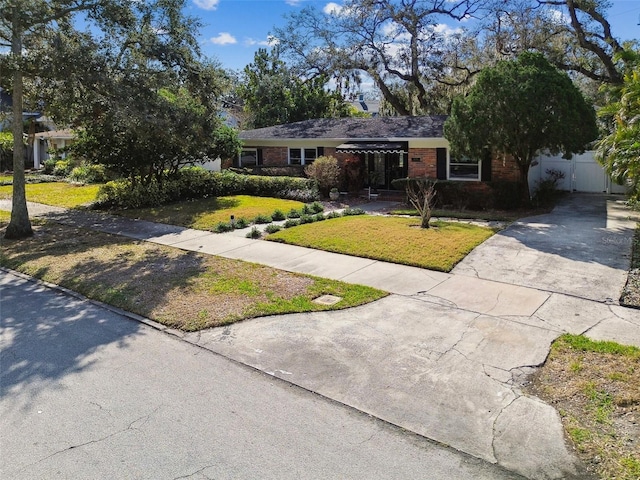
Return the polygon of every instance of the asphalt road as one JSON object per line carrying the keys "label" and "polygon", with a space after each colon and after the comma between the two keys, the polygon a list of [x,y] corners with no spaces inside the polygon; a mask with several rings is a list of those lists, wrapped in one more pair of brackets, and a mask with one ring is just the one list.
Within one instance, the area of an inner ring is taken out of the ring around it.
{"label": "asphalt road", "polygon": [[0,479],[143,479],[209,478],[304,479],[495,479],[520,478],[498,467],[419,437],[332,401],[89,303],[5,272],[0,272]]}

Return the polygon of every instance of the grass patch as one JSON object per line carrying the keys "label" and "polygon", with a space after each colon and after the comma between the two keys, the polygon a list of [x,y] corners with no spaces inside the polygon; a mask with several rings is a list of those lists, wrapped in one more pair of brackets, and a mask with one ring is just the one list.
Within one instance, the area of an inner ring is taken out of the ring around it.
{"label": "grass patch", "polygon": [[212,230],[219,222],[229,222],[232,214],[236,219],[245,218],[255,218],[259,216],[269,216],[276,210],[287,211],[291,209],[298,209],[304,206],[302,202],[272,198],[241,195],[202,199],[157,207],[119,211],[119,214],[128,217],[204,230]]}
{"label": "grass patch", "polygon": [[317,223],[287,229],[268,236],[268,240],[276,241],[345,254],[448,272],[476,246],[494,234],[492,229],[465,224],[437,222],[429,229],[420,229],[418,220],[409,218],[374,216],[361,215],[336,218]]}
{"label": "grass patch", "polygon": [[[190,331],[222,325],[249,318],[274,314],[347,308],[376,300],[385,296],[384,292],[371,288],[281,271],[273,268],[236,260],[226,259],[133,240],[118,236],[42,221],[34,223],[34,236],[23,240],[3,240],[0,252],[0,264],[27,274],[71,289],[89,297],[147,317],[174,328]],[[344,300],[333,306],[318,305],[310,301],[323,293],[339,296]]]}
{"label": "grass patch", "polygon": [[[520,218],[547,213],[549,209],[517,210],[512,211],[490,210],[485,211],[465,210],[434,209],[432,212],[432,217],[437,218],[448,218],[474,220],[496,221],[505,222],[512,222]],[[403,208],[391,211],[390,214],[394,215],[415,216],[419,216],[419,213],[413,208]]]}
{"label": "grass patch", "polygon": [[634,480],[640,479],[640,349],[611,342],[594,341],[582,336],[566,334],[560,337],[552,346],[550,354],[544,366],[534,375],[531,391],[558,409],[567,432],[588,469],[603,478]]}
{"label": "grass patch", "polygon": [[[69,208],[77,208],[89,204],[95,200],[100,185],[80,185],[63,182],[53,182],[49,183],[25,184],[26,197],[28,201],[54,206]],[[0,186],[0,199],[11,199],[13,189],[12,185]]]}

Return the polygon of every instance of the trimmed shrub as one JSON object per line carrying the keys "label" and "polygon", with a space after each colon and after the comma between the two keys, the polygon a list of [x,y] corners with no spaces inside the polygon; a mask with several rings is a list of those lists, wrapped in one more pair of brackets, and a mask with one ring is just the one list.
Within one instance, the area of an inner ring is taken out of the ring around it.
{"label": "trimmed shrub", "polygon": [[300,224],[304,224],[311,223],[315,222],[315,217],[312,215],[306,214],[301,215],[301,216],[299,220],[300,222]]}
{"label": "trimmed shrub", "polygon": [[244,218],[240,218],[236,220],[235,221],[235,228],[237,229],[241,229],[246,228],[249,224],[249,222]]}
{"label": "trimmed shrub", "polygon": [[317,213],[314,217],[315,221],[321,221],[325,220],[325,217],[323,213]]}
{"label": "trimmed shrub", "polygon": [[276,210],[272,213],[271,217],[273,221],[281,221],[286,219],[286,215],[280,210]]}
{"label": "trimmed shrub", "polygon": [[101,189],[98,198],[98,207],[103,208],[137,208],[155,206],[178,201],[202,198],[242,194],[289,199],[307,202],[316,200],[318,195],[317,190],[311,180],[293,177],[263,177],[237,174],[229,171],[217,172],[209,172],[199,167],[189,167],[181,170],[161,183],[156,179],[144,184],[138,179],[134,182],[129,178],[110,182]]}
{"label": "trimmed shrub", "polygon": [[339,212],[335,211],[331,211],[323,218],[328,219],[340,218],[342,216]]}
{"label": "trimmed shrub", "polygon": [[324,211],[324,207],[321,202],[316,201],[309,205],[310,208],[313,213],[319,213]]}
{"label": "trimmed shrub", "polygon": [[348,208],[344,210],[343,209],[342,215],[345,216],[350,216],[361,215],[366,214],[364,210],[360,208]]}
{"label": "trimmed shrub", "polygon": [[246,238],[257,239],[261,238],[262,234],[262,233],[258,228],[254,226],[246,235]]}
{"label": "trimmed shrub", "polygon": [[291,209],[287,215],[287,218],[291,219],[295,219],[300,218],[301,214],[299,210],[295,209]]}
{"label": "trimmed shrub", "polygon": [[283,225],[284,228],[289,228],[294,227],[300,225],[300,220],[298,219],[287,219]]}
{"label": "trimmed shrub", "polygon": [[260,214],[254,218],[253,223],[258,224],[267,224],[272,222],[273,221],[271,216]]}
{"label": "trimmed shrub", "polygon": [[265,232],[271,234],[271,233],[275,233],[281,230],[283,228],[278,225],[273,224],[269,224],[265,229]]}
{"label": "trimmed shrub", "polygon": [[234,230],[234,225],[229,222],[218,222],[212,230],[216,233],[224,233],[229,232]]}
{"label": "trimmed shrub", "polygon": [[492,182],[488,182],[493,192],[494,207],[498,209],[509,210],[518,208],[522,206],[522,201],[523,197],[522,192],[522,186],[519,182],[501,181],[496,181]]}

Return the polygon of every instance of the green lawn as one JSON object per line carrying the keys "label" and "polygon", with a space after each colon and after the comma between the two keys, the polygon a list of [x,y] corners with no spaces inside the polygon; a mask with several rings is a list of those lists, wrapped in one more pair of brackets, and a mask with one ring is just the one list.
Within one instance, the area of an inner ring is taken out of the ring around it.
{"label": "green lawn", "polygon": [[[100,185],[78,185],[65,182],[52,182],[46,183],[28,184],[25,186],[27,201],[68,208],[76,208],[94,201]],[[0,186],[0,199],[10,199],[12,195],[13,185]]]}
{"label": "green lawn", "polygon": [[231,214],[237,219],[243,218],[249,221],[259,215],[269,215],[278,209],[285,213],[293,209],[301,209],[304,204],[298,201],[242,195],[231,196],[187,201],[158,207],[127,210],[118,213],[128,217],[204,230],[210,230],[220,222],[229,222]]}
{"label": "green lawn", "polygon": [[447,272],[474,248],[495,233],[492,229],[457,222],[435,222],[431,229],[420,229],[418,219],[364,215],[345,217],[289,228],[270,235],[266,239],[334,252]]}

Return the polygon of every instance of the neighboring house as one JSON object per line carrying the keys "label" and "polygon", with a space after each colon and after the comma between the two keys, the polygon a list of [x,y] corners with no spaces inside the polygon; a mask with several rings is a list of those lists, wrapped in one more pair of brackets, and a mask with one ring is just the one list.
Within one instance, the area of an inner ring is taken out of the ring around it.
{"label": "neighboring house", "polygon": [[381,101],[377,100],[366,99],[364,94],[358,94],[358,98],[357,101],[353,101],[349,103],[359,112],[369,114],[373,117],[379,116],[380,102]]}
{"label": "neighboring house", "polygon": [[465,190],[490,190],[487,182],[496,180],[514,182],[518,180],[519,172],[514,162],[503,158],[468,159],[452,157],[449,144],[443,135],[443,126],[446,116],[423,116],[419,117],[390,117],[318,119],[239,132],[244,146],[241,154],[236,162],[235,167],[250,167],[303,166],[311,163],[322,154],[336,157],[342,166],[347,159],[359,162],[364,172],[365,183],[377,188],[388,190],[393,190],[392,180],[410,177],[425,177],[464,182]]}
{"label": "neighboring house", "polygon": [[[49,159],[51,152],[63,149],[73,143],[75,139],[75,136],[72,130],[65,129],[67,130],[55,130],[35,133],[34,138],[33,150],[34,168],[37,169],[41,167],[45,160]],[[63,158],[67,155],[62,151],[59,156]]]}

